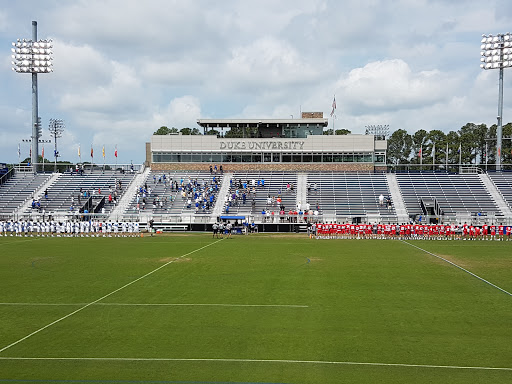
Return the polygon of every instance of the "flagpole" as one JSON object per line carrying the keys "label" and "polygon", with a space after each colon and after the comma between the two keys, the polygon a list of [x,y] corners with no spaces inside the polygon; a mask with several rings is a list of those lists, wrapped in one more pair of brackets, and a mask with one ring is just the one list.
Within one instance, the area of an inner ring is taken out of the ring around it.
{"label": "flagpole", "polygon": [[422,144],[420,147],[420,169],[421,171],[422,161]]}
{"label": "flagpole", "polygon": [[115,150],[115,170],[117,170],[117,145],[116,143]]}
{"label": "flagpole", "polygon": [[488,144],[486,141],[485,146],[485,160],[486,170],[487,172],[488,162]]}
{"label": "flagpole", "polygon": [[433,161],[432,160],[433,169],[432,169],[434,172],[435,162],[435,141],[433,144],[433,149],[432,153]]}
{"label": "flagpole", "polygon": [[104,163],[103,164],[103,174],[105,171],[105,147],[103,144],[102,154]]}
{"label": "flagpole", "polygon": [[459,167],[463,166],[462,165],[462,159],[461,161],[462,156],[461,143],[459,145]]}
{"label": "flagpole", "polygon": [[42,171],[44,174],[44,142],[42,145],[42,164],[43,162],[42,167]]}
{"label": "flagpole", "polygon": [[448,171],[448,150],[449,152],[448,142],[446,145],[446,166],[445,166],[447,173]]}
{"label": "flagpole", "polygon": [[21,153],[20,142],[18,145],[18,169],[20,166],[20,159]]}

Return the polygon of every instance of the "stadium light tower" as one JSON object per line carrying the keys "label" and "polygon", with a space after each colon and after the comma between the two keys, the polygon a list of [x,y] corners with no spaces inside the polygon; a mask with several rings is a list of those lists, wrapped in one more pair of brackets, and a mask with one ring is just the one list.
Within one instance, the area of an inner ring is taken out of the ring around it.
{"label": "stadium light tower", "polygon": [[33,172],[37,173],[38,149],[38,140],[40,136],[40,132],[38,124],[38,91],[37,74],[53,72],[52,63],[52,40],[37,40],[37,22],[32,20],[32,39],[28,40],[24,39],[13,42],[12,55],[12,70],[18,73],[31,73],[32,77],[32,134],[31,138],[32,152],[31,159]]}
{"label": "stadium light tower", "polygon": [[385,140],[386,138],[389,134],[389,124],[385,124],[387,125],[368,125],[364,127],[366,128],[365,133],[367,135],[373,135],[375,136],[377,140]]}
{"label": "stadium light tower", "polygon": [[495,36],[491,35],[482,35],[481,46],[481,68],[486,70],[491,69],[499,69],[499,89],[498,110],[497,143],[496,170],[501,170],[502,127],[503,117],[503,69],[512,66],[512,33],[507,33],[505,34],[499,34]]}
{"label": "stadium light tower", "polygon": [[59,157],[59,153],[57,149],[57,138],[63,137],[62,136],[62,134],[64,130],[64,124],[63,120],[59,119],[50,119],[49,128],[50,134],[53,136],[54,140],[54,153],[55,161],[54,172],[58,171],[57,170],[57,158]]}

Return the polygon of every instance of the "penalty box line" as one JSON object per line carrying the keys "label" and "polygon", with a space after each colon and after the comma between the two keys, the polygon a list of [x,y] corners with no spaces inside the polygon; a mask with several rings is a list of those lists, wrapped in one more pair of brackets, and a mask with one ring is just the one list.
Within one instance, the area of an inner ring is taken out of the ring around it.
{"label": "penalty box line", "polygon": [[399,240],[402,242],[406,244],[424,252],[428,254],[444,261],[472,276],[485,283],[493,287],[510,296],[512,296],[512,293],[498,286],[483,278],[468,270],[449,260],[433,253],[417,246],[406,241],[402,240]]}
{"label": "penalty box line", "polygon": [[132,281],[101,297],[89,303],[84,305],[76,310],[46,325],[29,334],[18,340],[0,349],[0,353],[1,353],[10,348],[38,333],[60,322],[85,309],[114,294],[131,285],[149,276],[170,264],[182,258],[202,250],[223,240],[221,239],[182,255],[172,260],[149,272]]}
{"label": "penalty box line", "polygon": [[102,361],[137,362],[206,362],[265,363],[300,364],[362,366],[401,367],[410,368],[448,369],[469,370],[502,371],[507,371],[512,372],[512,367],[497,367],[475,366],[442,365],[422,364],[393,363],[373,362],[337,361],[313,360],[300,360],[278,359],[247,359],[225,358],[122,358],[94,357],[0,357],[0,360],[9,361],[7,360],[46,361]]}

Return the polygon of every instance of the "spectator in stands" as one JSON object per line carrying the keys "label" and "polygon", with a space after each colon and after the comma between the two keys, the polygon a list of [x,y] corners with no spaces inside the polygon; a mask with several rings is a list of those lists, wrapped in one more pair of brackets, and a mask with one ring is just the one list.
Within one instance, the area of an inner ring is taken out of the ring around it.
{"label": "spectator in stands", "polygon": [[383,207],[382,206],[384,205],[384,198],[383,194],[380,194],[379,199],[379,206]]}
{"label": "spectator in stands", "polygon": [[46,200],[48,200],[48,189],[45,189],[44,195]]}
{"label": "spectator in stands", "polygon": [[223,174],[223,167],[221,164],[219,169],[221,174]]}

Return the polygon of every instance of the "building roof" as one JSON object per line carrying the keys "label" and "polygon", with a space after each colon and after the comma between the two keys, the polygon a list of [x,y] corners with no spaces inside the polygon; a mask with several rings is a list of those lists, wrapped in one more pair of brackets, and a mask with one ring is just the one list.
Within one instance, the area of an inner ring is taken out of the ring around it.
{"label": "building roof", "polygon": [[305,119],[198,119],[197,124],[202,127],[256,127],[288,125],[300,125],[307,124],[328,126],[328,118],[307,118]]}

